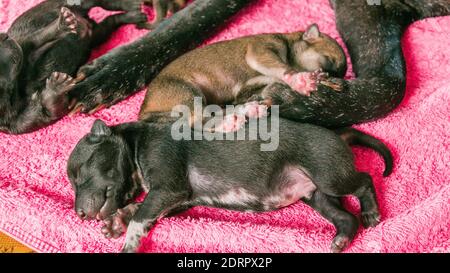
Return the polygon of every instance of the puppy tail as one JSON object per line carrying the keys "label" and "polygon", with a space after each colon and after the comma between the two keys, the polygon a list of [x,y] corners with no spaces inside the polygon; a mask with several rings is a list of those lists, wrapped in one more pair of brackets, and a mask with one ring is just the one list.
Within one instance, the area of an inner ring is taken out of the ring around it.
{"label": "puppy tail", "polygon": [[392,173],[393,167],[393,157],[391,152],[387,146],[381,141],[376,138],[356,129],[349,127],[345,128],[341,128],[334,131],[349,145],[358,145],[369,148],[373,149],[383,157],[385,164],[385,169],[382,176],[386,177]]}

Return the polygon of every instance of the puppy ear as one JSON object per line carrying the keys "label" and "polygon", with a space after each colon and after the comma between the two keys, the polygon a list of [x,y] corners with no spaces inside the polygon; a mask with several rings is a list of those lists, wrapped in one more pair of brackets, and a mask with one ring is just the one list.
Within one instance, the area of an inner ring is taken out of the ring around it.
{"label": "puppy ear", "polygon": [[91,130],[91,135],[94,136],[98,137],[101,136],[110,136],[112,133],[111,129],[101,120],[99,119],[97,119],[94,123]]}
{"label": "puppy ear", "polygon": [[302,37],[303,39],[304,40],[308,42],[312,42],[319,38],[320,36],[320,32],[319,28],[317,24],[311,24],[304,33]]}

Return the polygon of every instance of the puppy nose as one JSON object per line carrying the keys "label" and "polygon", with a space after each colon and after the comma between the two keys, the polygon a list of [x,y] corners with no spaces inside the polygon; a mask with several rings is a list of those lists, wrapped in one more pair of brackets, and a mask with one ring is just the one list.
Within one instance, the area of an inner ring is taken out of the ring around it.
{"label": "puppy nose", "polygon": [[86,215],[82,209],[79,209],[77,212],[78,216],[82,219],[84,220],[86,217]]}

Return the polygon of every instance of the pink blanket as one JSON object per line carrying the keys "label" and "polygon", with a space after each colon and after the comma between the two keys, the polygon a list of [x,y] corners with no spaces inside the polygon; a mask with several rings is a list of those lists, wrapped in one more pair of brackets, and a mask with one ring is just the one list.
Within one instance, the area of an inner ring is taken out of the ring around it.
{"label": "pink blanket", "polygon": [[[450,246],[450,85],[449,81],[450,69],[450,17],[430,19],[416,23],[409,28],[403,39],[408,71],[407,95],[400,107],[387,117],[358,127],[384,140],[393,151],[395,158],[394,174],[387,178],[382,178],[383,162],[374,152],[359,148],[355,150],[358,169],[370,172],[373,176],[381,209],[382,221],[376,228],[360,229],[348,252],[450,252]],[[100,118],[112,124],[135,120],[144,95],[143,91],[127,100],[92,116],[79,115],[65,118],[56,124],[31,134],[20,136],[0,135],[0,230],[41,252],[117,252],[125,239],[106,240],[100,233],[101,223],[80,221],[73,210],[74,195],[66,175],[66,161],[75,144],[89,129],[95,119]],[[311,208],[299,202],[294,205],[275,212],[257,214],[236,212],[213,208],[197,207],[174,217],[163,219],[143,241],[142,251],[149,252],[327,252],[335,232],[334,227]],[[327,0],[259,0],[239,14],[228,27],[208,42],[219,41],[249,34],[303,30],[308,24],[316,22],[324,32],[338,38],[333,13]],[[1,0],[0,5],[0,31],[5,31],[17,16],[40,1],[36,0]],[[97,56],[116,46],[133,40],[146,33],[127,25],[116,33],[108,43],[95,52]],[[348,198],[345,205],[354,213],[360,211],[354,198]],[[98,9],[91,12],[95,19],[103,18],[107,13]]]}

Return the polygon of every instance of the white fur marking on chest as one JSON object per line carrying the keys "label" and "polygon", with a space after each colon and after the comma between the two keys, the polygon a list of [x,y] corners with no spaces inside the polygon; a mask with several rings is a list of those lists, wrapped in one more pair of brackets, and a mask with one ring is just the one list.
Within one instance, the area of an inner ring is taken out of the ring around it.
{"label": "white fur marking on chest", "polygon": [[132,189],[130,192],[134,193],[138,188],[139,186],[143,189],[145,193],[148,193],[150,189],[149,188],[147,184],[145,183],[142,175],[140,171],[136,170],[132,175],[133,185]]}
{"label": "white fur marking on chest", "polygon": [[125,243],[125,247],[137,248],[136,247],[140,245],[140,240],[145,234],[145,232],[146,226],[142,223],[131,220],[131,221],[127,229]]}

